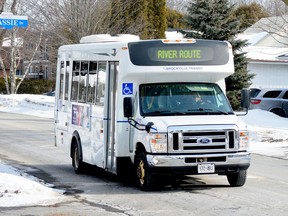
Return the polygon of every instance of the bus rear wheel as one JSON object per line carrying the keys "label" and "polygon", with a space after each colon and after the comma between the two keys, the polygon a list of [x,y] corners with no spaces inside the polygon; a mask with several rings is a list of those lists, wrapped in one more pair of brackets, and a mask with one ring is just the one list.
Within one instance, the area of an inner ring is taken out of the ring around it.
{"label": "bus rear wheel", "polygon": [[78,144],[74,144],[73,148],[72,149],[72,165],[74,169],[75,173],[80,174],[84,172],[84,162],[82,161],[81,150]]}
{"label": "bus rear wheel", "polygon": [[142,191],[149,191],[155,189],[155,176],[150,172],[149,167],[147,161],[146,154],[143,152],[142,152],[138,155],[136,163],[136,169],[137,179],[139,187]]}

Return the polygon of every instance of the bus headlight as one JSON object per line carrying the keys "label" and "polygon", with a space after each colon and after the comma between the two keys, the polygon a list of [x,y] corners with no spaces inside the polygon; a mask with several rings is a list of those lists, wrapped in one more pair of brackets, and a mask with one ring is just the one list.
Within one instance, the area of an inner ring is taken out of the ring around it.
{"label": "bus headlight", "polygon": [[157,134],[150,133],[150,143],[151,149],[153,153],[163,153],[167,152],[167,134],[163,134],[155,133]]}
{"label": "bus headlight", "polygon": [[249,132],[247,131],[240,131],[239,134],[239,150],[247,150],[249,147]]}

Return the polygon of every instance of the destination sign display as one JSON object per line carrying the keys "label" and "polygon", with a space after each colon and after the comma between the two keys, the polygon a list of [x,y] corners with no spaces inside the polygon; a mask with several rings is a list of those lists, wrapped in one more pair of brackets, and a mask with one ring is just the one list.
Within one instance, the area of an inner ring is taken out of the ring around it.
{"label": "destination sign display", "polygon": [[128,44],[130,59],[134,65],[145,66],[194,66],[217,65],[225,65],[229,60],[229,52],[228,43],[223,41],[203,40],[198,39],[193,43],[164,43],[160,40],[158,40],[131,42]]}
{"label": "destination sign display", "polygon": [[148,52],[149,54],[150,59],[156,61],[186,61],[184,62],[207,61],[212,60],[214,55],[214,51],[212,48],[208,47],[198,47],[194,49],[194,48],[179,46],[180,47],[177,46],[169,48],[158,47],[154,48],[150,48]]}

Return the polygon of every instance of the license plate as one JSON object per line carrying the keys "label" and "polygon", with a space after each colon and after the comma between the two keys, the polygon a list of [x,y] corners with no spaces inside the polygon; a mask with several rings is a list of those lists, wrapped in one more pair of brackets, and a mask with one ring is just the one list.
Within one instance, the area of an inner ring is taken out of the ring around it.
{"label": "license plate", "polygon": [[215,165],[213,164],[198,164],[198,173],[214,173],[215,171]]}

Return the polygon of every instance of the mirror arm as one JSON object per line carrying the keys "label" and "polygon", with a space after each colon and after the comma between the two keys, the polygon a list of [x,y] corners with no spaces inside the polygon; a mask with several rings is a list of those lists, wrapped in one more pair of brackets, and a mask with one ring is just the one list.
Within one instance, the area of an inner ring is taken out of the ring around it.
{"label": "mirror arm", "polygon": [[[146,125],[138,123],[138,122],[130,117],[128,118],[128,122],[130,125],[138,130],[143,131],[147,131],[145,132],[149,133],[151,128],[153,127],[151,126],[155,124],[151,122],[148,122]],[[145,128],[140,128],[140,127],[144,127]]]}

